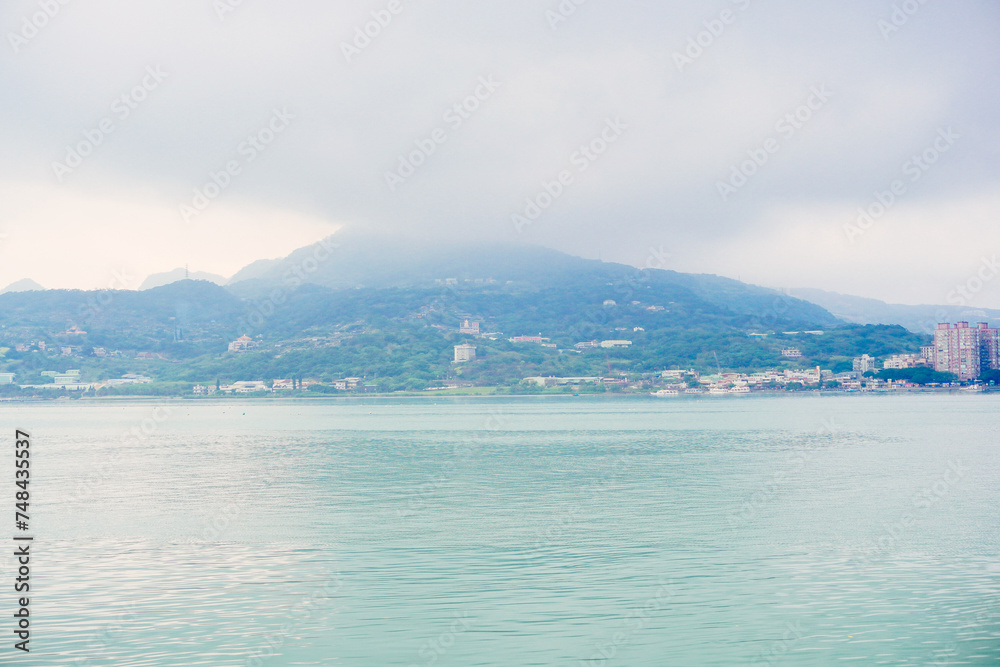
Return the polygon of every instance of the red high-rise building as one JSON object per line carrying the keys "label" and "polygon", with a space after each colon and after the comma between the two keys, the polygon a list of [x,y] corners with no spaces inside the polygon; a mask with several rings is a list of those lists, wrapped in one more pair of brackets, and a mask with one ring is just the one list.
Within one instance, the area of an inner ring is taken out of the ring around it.
{"label": "red high-rise building", "polygon": [[934,337],[934,367],[937,371],[954,373],[961,381],[976,380],[984,369],[1000,369],[1000,329],[990,328],[987,323],[980,323],[975,327],[970,327],[968,322],[960,322],[954,325],[943,323],[938,325]]}
{"label": "red high-rise building", "polygon": [[991,328],[985,323],[979,323],[978,328],[980,332],[981,366],[981,370],[993,369],[994,370],[1000,370],[1000,329],[996,328]]}

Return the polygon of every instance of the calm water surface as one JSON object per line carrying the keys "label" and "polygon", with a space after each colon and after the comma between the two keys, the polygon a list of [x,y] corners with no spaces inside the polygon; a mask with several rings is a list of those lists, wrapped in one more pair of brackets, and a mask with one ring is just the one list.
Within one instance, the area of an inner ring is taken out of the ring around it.
{"label": "calm water surface", "polygon": [[[33,432],[32,531],[32,654],[23,657],[0,645],[0,664],[153,666],[170,665],[518,666],[523,665],[1000,665],[1000,396],[911,395],[677,399],[568,397],[553,398],[79,403],[1,406],[4,428]],[[0,606],[12,614],[14,597],[7,582]],[[2,577],[12,582],[14,559],[4,554]],[[13,480],[11,456],[3,459],[3,480]]]}

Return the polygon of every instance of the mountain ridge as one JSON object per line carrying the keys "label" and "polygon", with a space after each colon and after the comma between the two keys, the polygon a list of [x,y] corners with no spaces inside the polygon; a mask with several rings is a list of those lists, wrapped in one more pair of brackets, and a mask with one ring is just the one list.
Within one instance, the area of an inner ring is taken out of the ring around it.
{"label": "mountain ridge", "polygon": [[811,302],[824,308],[842,320],[857,324],[900,325],[916,333],[932,333],[938,323],[963,321],[976,322],[986,322],[995,327],[1000,325],[1000,310],[954,305],[915,305],[893,304],[870,298],[849,295],[817,289],[803,288],[786,290],[790,295]]}
{"label": "mountain ridge", "polygon": [[144,280],[137,290],[142,291],[163,286],[186,279],[197,280],[202,280],[214,283],[221,286],[227,283],[228,279],[219,275],[200,271],[190,272],[185,268],[178,268],[170,271],[151,274],[144,279]]}
{"label": "mountain ridge", "polygon": [[8,285],[0,291],[0,294],[34,291],[45,291],[44,287],[35,281],[29,278],[24,278]]}

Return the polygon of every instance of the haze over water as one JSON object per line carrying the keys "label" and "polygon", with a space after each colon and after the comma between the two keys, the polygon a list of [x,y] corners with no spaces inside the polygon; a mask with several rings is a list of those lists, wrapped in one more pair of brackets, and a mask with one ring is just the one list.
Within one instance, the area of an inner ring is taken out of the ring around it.
{"label": "haze over water", "polygon": [[[988,665],[1000,663],[1000,566],[997,509],[1000,498],[999,419],[995,396],[809,396],[678,399],[587,397],[168,402],[169,414],[156,422],[153,402],[22,405],[6,412],[7,429],[28,429],[33,435],[33,650],[24,665],[670,665],[799,664]],[[149,436],[121,437],[145,422]],[[3,557],[5,577],[14,563]]]}

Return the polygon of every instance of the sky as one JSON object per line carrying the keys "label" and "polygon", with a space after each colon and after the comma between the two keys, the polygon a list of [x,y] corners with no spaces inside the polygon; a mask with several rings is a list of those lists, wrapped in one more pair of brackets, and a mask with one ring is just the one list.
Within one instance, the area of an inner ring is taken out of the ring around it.
{"label": "sky", "polygon": [[585,257],[730,277],[776,288],[817,288],[902,303],[949,303],[963,287],[965,305],[1000,308],[1000,126],[1000,6],[987,0],[844,0],[834,3],[751,0],[696,2],[577,0],[301,1],[233,0],[7,0],[0,13],[0,285],[29,277],[49,288],[136,288],[147,274],[183,267],[229,276],[256,259],[279,257],[348,226],[385,234],[445,240],[531,242]]}

